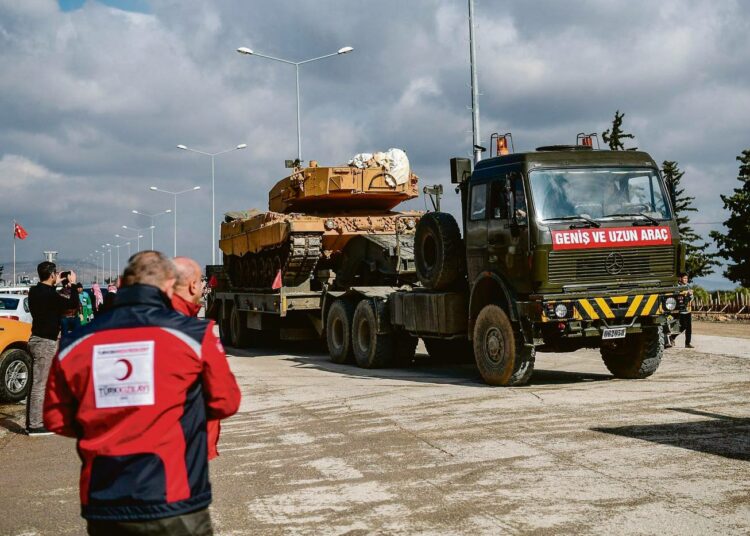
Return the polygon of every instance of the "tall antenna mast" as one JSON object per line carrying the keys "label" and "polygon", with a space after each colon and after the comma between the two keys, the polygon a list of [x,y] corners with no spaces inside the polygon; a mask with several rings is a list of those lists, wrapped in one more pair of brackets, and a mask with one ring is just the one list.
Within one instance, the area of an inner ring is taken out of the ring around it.
{"label": "tall antenna mast", "polygon": [[481,145],[479,118],[478,87],[476,69],[476,51],[474,31],[474,0],[468,0],[469,18],[470,61],[471,73],[471,95],[472,117],[472,145],[474,156],[474,163],[481,161],[482,151],[476,147]]}

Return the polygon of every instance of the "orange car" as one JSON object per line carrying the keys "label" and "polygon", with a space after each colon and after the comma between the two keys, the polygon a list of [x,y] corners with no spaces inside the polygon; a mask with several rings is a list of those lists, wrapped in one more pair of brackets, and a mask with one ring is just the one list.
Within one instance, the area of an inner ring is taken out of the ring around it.
{"label": "orange car", "polygon": [[0,400],[7,402],[18,402],[26,397],[30,386],[32,361],[28,345],[32,324],[12,319],[0,318]]}

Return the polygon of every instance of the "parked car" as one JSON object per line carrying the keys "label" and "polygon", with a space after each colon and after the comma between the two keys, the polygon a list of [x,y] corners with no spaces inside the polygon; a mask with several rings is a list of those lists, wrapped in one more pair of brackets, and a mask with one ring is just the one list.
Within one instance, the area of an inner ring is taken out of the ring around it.
{"label": "parked car", "polygon": [[30,385],[32,362],[28,345],[31,329],[31,323],[5,318],[0,318],[0,400],[7,402],[17,402],[26,398]]}
{"label": "parked car", "polygon": [[2,293],[0,295],[0,317],[8,317],[12,319],[30,323],[33,321],[29,310],[28,297],[20,294]]}

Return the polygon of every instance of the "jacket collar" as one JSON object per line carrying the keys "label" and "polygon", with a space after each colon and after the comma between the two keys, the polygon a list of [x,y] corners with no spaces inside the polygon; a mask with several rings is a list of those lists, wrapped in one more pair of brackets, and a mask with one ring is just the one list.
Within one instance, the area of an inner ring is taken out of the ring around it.
{"label": "jacket collar", "polygon": [[179,312],[187,316],[196,317],[201,309],[201,304],[197,304],[190,302],[179,295],[176,292],[171,299],[171,304],[175,311]]}
{"label": "jacket collar", "polygon": [[141,305],[146,305],[154,307],[171,309],[172,307],[168,297],[158,288],[154,286],[141,284],[136,284],[119,288],[115,298],[114,307]]}

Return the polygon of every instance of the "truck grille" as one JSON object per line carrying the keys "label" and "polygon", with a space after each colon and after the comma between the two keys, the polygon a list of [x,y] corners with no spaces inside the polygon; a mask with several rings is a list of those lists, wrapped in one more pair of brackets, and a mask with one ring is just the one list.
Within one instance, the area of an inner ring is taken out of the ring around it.
{"label": "truck grille", "polygon": [[[550,252],[548,266],[549,281],[554,283],[569,284],[577,283],[618,281],[635,278],[639,279],[667,277],[673,274],[675,265],[674,249],[671,245],[660,247],[648,247],[616,249],[557,251]],[[618,273],[617,266],[621,267]]]}

